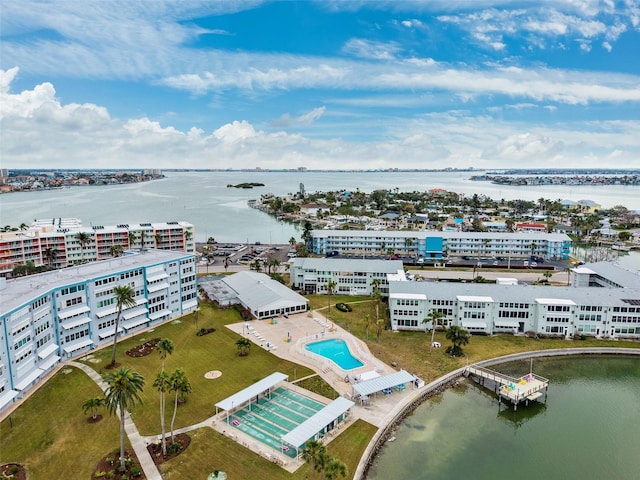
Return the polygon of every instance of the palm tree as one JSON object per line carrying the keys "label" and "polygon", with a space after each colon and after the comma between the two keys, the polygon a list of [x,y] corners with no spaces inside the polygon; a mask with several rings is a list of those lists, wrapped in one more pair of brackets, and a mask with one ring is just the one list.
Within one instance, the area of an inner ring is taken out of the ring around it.
{"label": "palm tree", "polygon": [[164,371],[164,366],[165,360],[167,356],[172,354],[174,349],[173,343],[169,338],[165,338],[156,344],[156,348],[160,356],[162,363],[161,371]]}
{"label": "palm tree", "polygon": [[183,369],[177,368],[171,375],[169,379],[169,391],[173,392],[175,393],[174,404],[174,410],[170,427],[172,444],[175,444],[174,431],[174,423],[176,416],[179,399],[185,395],[191,392],[191,385]]}
{"label": "palm tree", "polygon": [[121,245],[112,245],[110,248],[110,253],[113,258],[118,257],[122,255],[123,251],[123,246]]}
{"label": "palm tree", "polygon": [[163,370],[158,373],[154,382],[153,387],[157,389],[160,394],[160,412],[161,434],[161,440],[162,450],[163,456],[167,454],[166,446],[165,423],[165,396],[166,392],[170,390],[170,383],[169,375]]}
{"label": "palm tree", "polygon": [[431,334],[431,339],[429,351],[431,354],[434,341],[435,331],[437,326],[445,316],[444,313],[432,308],[430,312],[427,316],[422,323],[432,323]]}
{"label": "palm tree", "polygon": [[240,356],[247,356],[249,352],[251,345],[251,341],[248,339],[243,337],[243,338],[238,339],[235,344],[238,350],[239,357]]}
{"label": "palm tree", "polygon": [[106,374],[103,379],[108,386],[105,393],[105,405],[110,415],[120,414],[120,467],[121,471],[125,471],[125,416],[128,410],[132,410],[137,405],[142,403],[141,394],[144,387],[144,378],[137,372],[129,368],[122,367],[117,370]]}
{"label": "palm tree", "polygon": [[328,300],[328,312],[330,313],[331,300],[331,296],[334,292],[336,287],[336,282],[332,280],[328,280],[326,285]]}
{"label": "palm tree", "polygon": [[92,415],[92,419],[96,420],[97,414],[97,410],[106,403],[104,397],[93,397],[95,398],[90,398],[84,401],[82,405],[83,413],[86,414],[90,411]]}
{"label": "palm tree", "polygon": [[52,266],[60,251],[53,247],[47,247],[43,253],[44,258],[46,259],[49,266]]}
{"label": "palm tree", "polygon": [[324,472],[326,480],[335,480],[340,476],[346,478],[348,472],[347,467],[343,462],[339,460],[331,457],[325,466]]}
{"label": "palm tree", "polygon": [[384,319],[380,319],[376,321],[376,329],[377,343],[380,344],[380,340],[383,327],[384,323]]}
{"label": "palm tree", "polygon": [[308,440],[305,444],[302,454],[303,459],[311,464],[312,479],[315,479],[316,465],[320,458],[325,454],[326,448],[321,441],[317,440]]}
{"label": "palm tree", "polygon": [[81,251],[81,263],[85,262],[84,261],[84,248],[91,240],[91,238],[89,234],[85,232],[79,232],[75,235],[75,239],[80,243]]}
{"label": "palm tree", "polygon": [[295,238],[295,237],[292,236],[289,240],[289,243],[292,249],[296,247],[297,241]]}
{"label": "palm tree", "polygon": [[449,353],[453,356],[459,357],[463,355],[463,351],[461,346],[469,343],[471,335],[467,330],[461,327],[455,325],[448,328],[446,332],[446,338],[450,340],[453,345],[447,349],[447,353]]}
{"label": "palm tree", "polygon": [[223,263],[225,270],[225,272],[227,272],[229,264],[230,261],[228,255],[226,258],[225,256]]}
{"label": "palm tree", "polygon": [[143,230],[141,230],[140,234],[141,244],[141,248],[144,249],[145,247],[145,231]]}
{"label": "palm tree", "polygon": [[274,274],[277,273],[277,269],[278,269],[280,265],[280,261],[276,258],[272,258],[269,262],[269,267],[271,267],[273,268],[273,272]]}
{"label": "palm tree", "polygon": [[116,302],[117,313],[115,325],[114,339],[110,366],[114,368],[116,361],[116,350],[119,324],[123,308],[129,308],[136,305],[135,298],[135,293],[133,289],[130,285],[121,285],[114,287],[113,291]]}
{"label": "palm tree", "polygon": [[131,231],[129,231],[128,234],[129,247],[130,249],[133,248],[134,242],[135,244],[136,237],[135,233]]}
{"label": "palm tree", "polygon": [[155,248],[159,249],[160,248],[160,244],[162,239],[162,236],[159,232],[154,235],[155,243]]}
{"label": "palm tree", "polygon": [[552,277],[553,273],[547,270],[547,271],[544,272],[543,275],[547,281],[548,284],[550,278]]}
{"label": "palm tree", "polygon": [[367,341],[369,340],[370,319],[370,314],[365,314],[364,317],[365,325],[365,329]]}
{"label": "palm tree", "polygon": [[374,278],[371,284],[373,288],[371,297],[374,299],[376,311],[376,324],[379,320],[379,309],[381,298],[381,289],[380,291],[381,280],[378,278]]}

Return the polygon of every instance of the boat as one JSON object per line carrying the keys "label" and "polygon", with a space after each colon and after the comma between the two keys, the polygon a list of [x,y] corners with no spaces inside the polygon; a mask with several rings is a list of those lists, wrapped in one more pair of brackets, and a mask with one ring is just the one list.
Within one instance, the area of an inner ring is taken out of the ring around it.
{"label": "boat", "polygon": [[629,252],[631,249],[631,247],[626,245],[615,244],[611,246],[612,251],[613,250]]}

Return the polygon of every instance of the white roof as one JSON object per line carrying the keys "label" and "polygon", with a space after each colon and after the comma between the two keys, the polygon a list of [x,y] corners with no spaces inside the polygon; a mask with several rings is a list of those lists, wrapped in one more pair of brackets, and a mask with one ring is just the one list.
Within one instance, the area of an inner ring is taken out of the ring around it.
{"label": "white roof", "polygon": [[488,296],[470,296],[458,295],[460,296],[456,296],[456,297],[458,301],[471,302],[494,302],[493,298]]}
{"label": "white roof", "polygon": [[69,354],[75,351],[85,347],[94,344],[93,340],[89,339],[86,339],[86,340],[66,346],[62,349],[66,352],[65,353]]}
{"label": "white roof", "polygon": [[38,379],[40,375],[44,373],[44,370],[40,369],[41,368],[37,368],[31,372],[20,382],[14,386],[15,390],[21,391],[28,387],[32,383],[37,379]]}
{"label": "white roof", "polygon": [[236,293],[241,302],[253,312],[258,312],[268,310],[275,310],[300,305],[305,305],[309,302],[306,298],[290,289],[284,285],[272,279],[267,274],[246,271],[242,271],[220,280]]}
{"label": "white roof", "polygon": [[287,375],[279,372],[275,372],[267,377],[240,391],[226,398],[215,404],[216,407],[228,411],[243,404],[263,392],[270,389],[288,378]]}
{"label": "white roof", "polygon": [[297,448],[304,444],[308,440],[313,437],[321,430],[338,418],[355,405],[354,402],[339,396],[338,398],[306,420],[288,433],[282,436],[282,441]]}
{"label": "white roof", "polygon": [[70,310],[63,311],[59,313],[58,312],[58,317],[63,320],[67,318],[73,317],[73,316],[88,312],[90,311],[90,307],[86,305],[82,305],[78,307]]}
{"label": "white roof", "polygon": [[407,299],[427,300],[427,297],[425,294],[402,293],[400,293],[390,294],[390,298]]}
{"label": "white roof", "polygon": [[79,318],[75,320],[68,322],[62,322],[60,325],[63,329],[68,330],[91,322],[91,318],[90,317],[85,315],[85,316]]}
{"label": "white roof", "polygon": [[372,371],[363,372],[363,373],[359,375],[360,379],[360,381],[364,381],[369,380],[375,378],[379,378],[380,374],[374,370],[370,370]]}
{"label": "white roof", "polygon": [[40,359],[44,359],[53,353],[57,351],[59,347],[58,345],[54,343],[49,345],[42,350],[38,352],[38,356]]}
{"label": "white roof", "polygon": [[290,262],[294,268],[300,268],[304,270],[310,270],[334,272],[351,272],[378,273],[397,274],[399,270],[403,270],[403,264],[401,260],[368,259],[348,258],[324,258],[302,257],[292,258]]}
{"label": "white roof", "polygon": [[494,322],[496,327],[504,327],[515,328],[519,327],[519,322],[517,321],[508,320],[500,319],[501,320],[497,320]]}
{"label": "white roof", "polygon": [[415,377],[404,370],[392,374],[383,376],[358,383],[353,386],[354,390],[359,394],[363,396],[369,395],[384,390],[382,389],[391,388],[401,384],[414,381]]}
{"label": "white roof", "polygon": [[568,299],[552,298],[536,298],[535,301],[540,304],[547,305],[576,305],[576,303],[572,300]]}
{"label": "white roof", "polygon": [[487,329],[487,324],[482,322],[464,321],[461,322],[463,328]]}
{"label": "white roof", "polygon": [[1,394],[0,395],[0,410],[1,410],[13,400],[13,399],[20,393],[14,390],[8,390]]}

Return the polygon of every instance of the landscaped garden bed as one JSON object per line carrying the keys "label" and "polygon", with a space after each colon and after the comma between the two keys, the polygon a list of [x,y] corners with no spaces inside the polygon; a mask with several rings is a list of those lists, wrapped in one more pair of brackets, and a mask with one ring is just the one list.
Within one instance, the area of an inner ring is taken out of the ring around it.
{"label": "landscaped garden bed", "polygon": [[153,351],[155,347],[161,340],[161,338],[155,338],[150,340],[131,349],[126,351],[126,355],[132,357],[143,357],[149,355]]}
{"label": "landscaped garden bed", "polygon": [[335,305],[337,309],[343,312],[350,312],[352,311],[352,307],[350,305],[343,303],[338,303]]}
{"label": "landscaped garden bed", "polygon": [[11,463],[0,466],[0,479],[21,480],[27,480],[26,472],[23,466],[19,464]]}
{"label": "landscaped garden bed", "polygon": [[129,450],[125,450],[125,471],[121,473],[120,468],[119,450],[115,450],[104,457],[99,461],[94,470],[91,479],[99,479],[138,480],[146,478],[138,461],[134,453]]}
{"label": "landscaped garden bed", "polygon": [[175,443],[171,443],[171,439],[167,437],[167,454],[163,456],[162,451],[161,443],[159,442],[148,445],[147,448],[154,461],[157,465],[161,464],[177,456],[185,450],[189,446],[191,439],[189,435],[185,433],[175,435]]}

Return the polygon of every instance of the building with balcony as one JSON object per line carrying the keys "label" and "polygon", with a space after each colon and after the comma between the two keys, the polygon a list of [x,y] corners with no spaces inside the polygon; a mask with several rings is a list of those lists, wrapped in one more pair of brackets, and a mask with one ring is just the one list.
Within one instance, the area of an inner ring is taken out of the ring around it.
{"label": "building with balcony", "polygon": [[62,268],[72,265],[110,258],[125,250],[150,248],[195,253],[195,230],[192,224],[185,222],[148,223],[134,224],[121,224],[114,226],[83,226],[81,220],[73,218],[60,218],[56,219],[37,220],[26,230],[0,233],[0,276],[7,276],[16,265],[24,265],[31,261],[35,266],[48,265],[55,268]]}
{"label": "building with balcony", "polygon": [[361,255],[384,255],[391,251],[395,254],[416,258],[437,259],[446,256],[498,257],[527,258],[532,254],[550,260],[559,260],[568,259],[570,254],[571,239],[568,235],[524,232],[516,233],[444,231],[398,231],[312,230],[311,251],[316,254],[323,255],[331,251],[337,251],[342,254]]}
{"label": "building with balcony", "polygon": [[[604,338],[617,338],[640,339],[640,272],[631,272],[613,264],[595,264],[574,269],[572,285],[564,287],[552,286],[478,284],[472,283],[426,282],[389,282],[389,306],[392,330],[404,330],[425,331],[431,328],[430,322],[422,323],[433,309],[444,315],[443,322],[445,326],[457,325],[473,333],[485,334],[531,332],[535,334],[569,338],[576,334]],[[585,281],[586,276],[594,281]]]}
{"label": "building with balcony", "polygon": [[30,389],[64,359],[73,358],[113,341],[117,311],[116,301],[113,292],[115,286],[130,285],[135,292],[135,305],[122,309],[118,335],[124,336],[197,310],[196,260],[194,255],[173,251],[145,250],[136,252],[127,251],[120,257],[10,280],[0,278],[0,411]]}
{"label": "building with balcony", "polygon": [[290,274],[292,288],[301,290],[306,293],[327,294],[327,282],[332,281],[336,283],[334,294],[341,295],[371,295],[373,291],[374,280],[378,279],[380,292],[384,296],[388,295],[388,275],[392,275],[396,278],[405,278],[402,261],[398,260],[377,260],[333,258],[293,258],[290,262]]}

